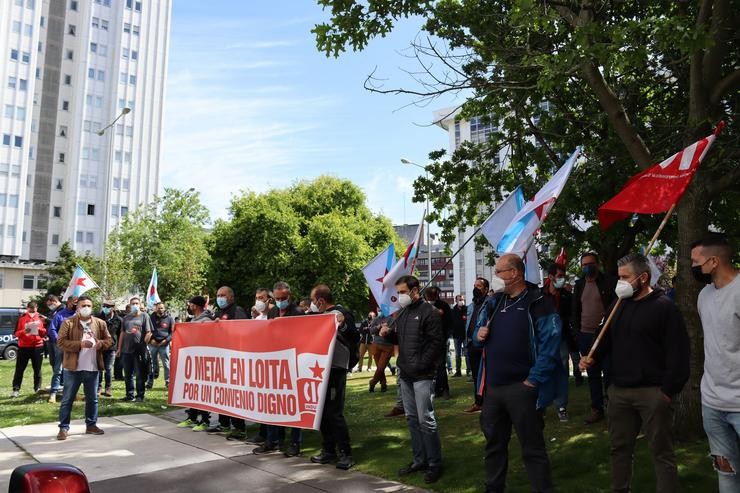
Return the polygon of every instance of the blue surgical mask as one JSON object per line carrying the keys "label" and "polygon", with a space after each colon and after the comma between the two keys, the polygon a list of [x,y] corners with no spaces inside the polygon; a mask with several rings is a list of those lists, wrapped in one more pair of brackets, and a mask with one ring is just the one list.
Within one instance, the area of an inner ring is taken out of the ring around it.
{"label": "blue surgical mask", "polygon": [[556,278],[553,283],[555,288],[558,289],[560,289],[564,287],[565,283],[565,278]]}
{"label": "blue surgical mask", "polygon": [[587,265],[583,267],[583,271],[586,276],[593,276],[597,271],[597,267],[594,265]]}
{"label": "blue surgical mask", "polygon": [[136,304],[132,304],[130,307],[131,311],[131,313],[135,314],[139,313],[140,309],[140,305]]}
{"label": "blue surgical mask", "polygon": [[283,310],[287,308],[289,304],[289,300],[285,299],[287,300],[277,300],[275,301],[275,305],[281,310]]}
{"label": "blue surgical mask", "polygon": [[108,315],[109,314],[111,310],[110,307],[104,307],[106,306],[102,307],[102,313],[106,315]]}
{"label": "blue surgical mask", "polygon": [[217,297],[217,303],[218,307],[222,309],[226,307],[228,305],[227,298],[225,297]]}

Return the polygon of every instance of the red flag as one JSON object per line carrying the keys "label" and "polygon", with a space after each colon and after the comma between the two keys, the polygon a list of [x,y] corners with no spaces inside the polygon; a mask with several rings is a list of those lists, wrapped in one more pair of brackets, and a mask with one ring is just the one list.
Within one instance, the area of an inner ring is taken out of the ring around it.
{"label": "red flag", "polygon": [[567,266],[567,253],[564,247],[563,247],[557,257],[555,261],[555,265],[561,266],[565,269]]}
{"label": "red flag", "polygon": [[633,213],[654,214],[666,211],[679,201],[689,184],[699,165],[713,142],[724,126],[724,122],[720,121],[713,134],[696,142],[665,160],[631,177],[621,191],[598,209],[598,217],[601,228],[605,230],[615,222],[626,218]]}

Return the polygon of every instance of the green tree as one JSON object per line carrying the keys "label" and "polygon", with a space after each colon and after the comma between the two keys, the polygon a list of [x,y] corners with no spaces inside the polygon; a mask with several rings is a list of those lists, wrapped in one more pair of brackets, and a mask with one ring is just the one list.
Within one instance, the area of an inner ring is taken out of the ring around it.
{"label": "green tree", "polygon": [[[319,50],[335,57],[348,48],[362,50],[373,37],[389,34],[400,17],[420,18],[421,29],[431,36],[425,41],[415,41],[412,48],[423,69],[415,72],[416,83],[412,89],[379,87],[372,74],[365,85],[376,92],[410,94],[425,101],[447,92],[467,91],[470,96],[462,107],[462,117],[482,116],[500,127],[486,143],[463,145],[448,158],[443,151],[431,152],[430,179],[417,179],[415,201],[431,198],[437,211],[446,206],[453,212],[440,222],[447,239],[460,224],[479,224],[491,203],[521,182],[531,195],[577,145],[584,145],[588,163],[576,170],[543,229],[544,243],[570,246],[571,259],[577,249],[596,248],[609,266],[624,253],[646,242],[661,218],[642,217],[616,225],[604,234],[594,222],[597,207],[622,187],[626,178],[705,136],[720,118],[727,120],[727,128],[701,166],[662,239],[677,253],[679,279],[677,296],[691,335],[691,379],[676,403],[680,431],[699,432],[700,405],[698,389],[703,360],[702,335],[695,307],[698,286],[690,276],[689,244],[711,226],[727,231],[737,242],[740,210],[737,116],[740,48],[738,2],[734,0],[619,2],[586,0],[557,2],[526,0],[394,1],[319,0],[319,4],[331,10],[331,20],[314,28]],[[507,150],[511,165],[502,170],[495,157],[502,148]]]}
{"label": "green tree", "polygon": [[275,281],[282,280],[289,283],[295,296],[307,296],[314,285],[325,282],[334,291],[337,301],[355,311],[365,311],[368,301],[368,288],[360,269],[392,241],[399,242],[390,222],[386,217],[372,214],[366,206],[364,193],[350,181],[322,175],[314,181],[301,181],[286,189],[270,191],[260,195],[249,193],[236,198],[231,203],[229,220],[218,220],[214,227],[211,246],[212,266],[210,276],[212,286],[229,285],[235,289],[238,300],[248,308],[252,305],[255,290],[260,287],[271,288]]}
{"label": "green tree", "polygon": [[151,203],[141,206],[124,217],[119,225],[110,235],[106,246],[105,273],[102,286],[107,295],[115,298],[131,293],[142,293],[148,286],[154,267],[158,272],[158,292],[163,301],[181,306],[186,299],[204,288],[210,259],[207,248],[208,234],[206,230],[209,220],[208,211],[200,201],[199,194],[192,189],[187,192],[165,187],[163,196],[155,198]]}
{"label": "green tree", "polygon": [[[100,261],[90,253],[80,254],[76,253],[72,248],[69,242],[66,242],[61,245],[57,259],[48,265],[45,288],[46,290],[45,294],[34,299],[39,305],[41,311],[46,313],[46,308],[43,302],[46,296],[53,294],[61,298],[67,289],[69,282],[73,275],[77,265],[81,266],[96,282],[100,282]],[[95,301],[99,301],[101,294],[99,290],[93,290],[85,293]]]}

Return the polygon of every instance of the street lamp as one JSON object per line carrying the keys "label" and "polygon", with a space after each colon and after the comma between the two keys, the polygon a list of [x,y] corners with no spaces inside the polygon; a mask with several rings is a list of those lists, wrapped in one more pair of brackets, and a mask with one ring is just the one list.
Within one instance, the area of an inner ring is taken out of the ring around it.
{"label": "street lamp", "polygon": [[[431,239],[430,230],[430,223],[428,218],[430,210],[429,205],[429,200],[427,195],[426,202],[426,210],[425,214],[427,226],[426,230],[428,257],[428,284],[431,285],[432,281],[432,261],[431,246],[430,237]],[[401,158],[400,160],[402,164],[410,165],[415,166],[424,170],[425,172],[425,177],[428,181],[428,171],[427,167],[414,162],[409,160],[405,158]]]}

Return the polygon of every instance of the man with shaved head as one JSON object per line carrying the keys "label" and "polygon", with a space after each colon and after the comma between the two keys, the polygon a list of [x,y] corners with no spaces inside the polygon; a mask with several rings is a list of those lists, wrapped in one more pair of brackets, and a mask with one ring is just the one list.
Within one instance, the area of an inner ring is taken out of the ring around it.
{"label": "man with shaved head", "polygon": [[710,451],[719,479],[719,489],[720,493],[740,491],[740,476],[737,471],[740,466],[740,350],[740,277],[731,260],[732,250],[725,236],[720,234],[712,234],[691,244],[692,273],[696,279],[706,285],[700,292],[697,303],[704,334],[704,371],[701,383],[702,411],[704,428],[709,440]]}
{"label": "man with shaved head", "polygon": [[521,257],[508,253],[497,260],[491,287],[496,294],[486,302],[477,319],[473,342],[484,350],[481,368],[480,387],[483,391],[483,405],[479,423],[486,439],[485,451],[486,491],[505,491],[508,462],[508,446],[513,425],[521,445],[523,459],[532,491],[553,492],[551,471],[543,434],[544,421],[539,409],[543,409],[553,400],[555,392],[555,375],[561,365],[560,358],[561,322],[555,306],[536,285],[525,281],[525,267]]}

